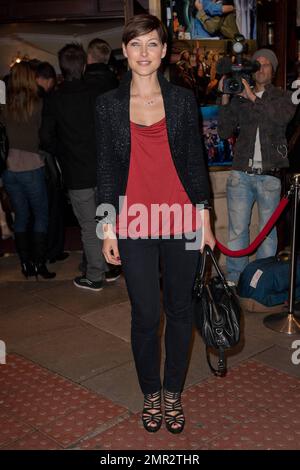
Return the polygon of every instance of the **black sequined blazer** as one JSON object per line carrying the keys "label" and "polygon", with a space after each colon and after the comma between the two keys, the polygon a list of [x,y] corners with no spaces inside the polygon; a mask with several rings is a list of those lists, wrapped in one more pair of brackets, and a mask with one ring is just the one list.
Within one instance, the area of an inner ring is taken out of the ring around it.
{"label": "black sequined blazer", "polygon": [[[118,88],[99,96],[96,103],[97,172],[97,186],[98,204],[106,203],[113,205],[118,213],[119,196],[125,196],[129,171],[131,142],[129,110],[131,72],[128,72]],[[197,105],[193,94],[188,90],[169,83],[160,72],[158,76],[164,103],[169,144],[174,164],[181,182],[191,201],[194,205],[203,203],[205,207],[209,207],[209,186],[208,175],[203,155],[203,148],[199,130]]]}

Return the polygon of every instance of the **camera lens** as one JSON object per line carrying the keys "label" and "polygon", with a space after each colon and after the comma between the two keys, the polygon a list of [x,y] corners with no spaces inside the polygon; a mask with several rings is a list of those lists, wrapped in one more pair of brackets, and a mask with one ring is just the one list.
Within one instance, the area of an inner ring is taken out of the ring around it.
{"label": "camera lens", "polygon": [[228,87],[231,93],[235,93],[239,92],[240,88],[240,83],[236,79],[232,79],[228,84]]}

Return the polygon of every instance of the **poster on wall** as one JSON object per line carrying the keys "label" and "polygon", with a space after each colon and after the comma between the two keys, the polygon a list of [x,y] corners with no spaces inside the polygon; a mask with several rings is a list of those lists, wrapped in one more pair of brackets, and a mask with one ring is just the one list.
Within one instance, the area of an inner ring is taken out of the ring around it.
{"label": "poster on wall", "polygon": [[225,55],[224,47],[226,47],[225,41],[214,41],[207,44],[207,41],[173,41],[169,64],[170,76],[170,80],[176,84],[192,90],[196,98],[199,105],[203,106],[207,104],[214,104],[217,98],[218,82],[217,77],[216,66],[219,59]]}
{"label": "poster on wall", "polygon": [[242,34],[247,39],[256,40],[256,0],[165,0],[163,3],[163,8],[167,23],[167,27],[174,39],[183,39],[187,40],[200,39],[234,39],[236,34]]}
{"label": "poster on wall", "polygon": [[219,106],[215,105],[210,106],[200,107],[199,111],[203,128],[203,139],[208,161],[208,166],[212,167],[216,166],[225,168],[231,166],[233,157],[233,148],[236,138],[234,135],[228,139],[221,139],[218,134],[217,130]]}
{"label": "poster on wall", "polygon": [[[163,1],[165,9],[165,20],[171,40],[168,67],[168,74],[171,82],[191,90],[194,94],[198,104],[200,117],[201,132],[203,136],[209,167],[224,169],[232,164],[235,136],[227,140],[220,139],[217,133],[218,121],[218,87],[220,78],[224,73],[229,79],[240,80],[235,74],[233,65],[240,64],[250,59],[257,48],[256,39],[256,1],[250,1],[177,0]],[[223,15],[211,15],[211,18],[206,19],[206,26],[210,28],[210,32],[202,33],[199,26],[200,16],[195,15],[195,10],[199,11],[199,2],[205,11],[205,15],[209,17],[209,12],[216,12],[218,7],[222,9]],[[243,51],[239,53],[234,52],[234,46],[239,40]],[[224,13],[231,4],[233,14]],[[223,60],[228,70],[224,71],[220,65]],[[247,80],[251,83],[252,76],[249,72]]]}

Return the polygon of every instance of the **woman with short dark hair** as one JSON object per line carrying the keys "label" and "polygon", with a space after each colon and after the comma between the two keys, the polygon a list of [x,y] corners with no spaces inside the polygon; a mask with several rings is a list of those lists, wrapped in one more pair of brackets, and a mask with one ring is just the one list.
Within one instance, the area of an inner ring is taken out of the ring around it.
{"label": "woman with short dark hair", "polygon": [[[132,321],[131,336],[133,353],[139,381],[144,397],[142,419],[145,429],[150,432],[158,431],[162,422],[160,364],[160,344],[158,336],[160,321],[160,293],[159,262],[161,266],[166,327],[165,336],[166,358],[163,385],[166,428],[173,433],[181,433],[184,427],[185,419],[181,403],[181,394],[187,369],[192,326],[192,290],[201,250],[206,242],[213,248],[215,243],[209,220],[209,187],[198,124],[197,108],[193,93],[169,83],[158,71],[167,49],[167,36],[163,25],[155,16],[144,14],[133,17],[126,25],[123,36],[123,52],[131,69],[118,89],[105,94],[98,98],[96,108],[96,130],[98,142],[98,211],[104,233],[103,253],[109,264],[122,265],[132,306]],[[188,242],[191,232],[196,238],[192,250]],[[156,213],[157,209],[168,212],[169,218]],[[203,229],[201,239],[196,237],[199,231],[199,219]],[[124,198],[122,207],[118,208],[119,197]]]}

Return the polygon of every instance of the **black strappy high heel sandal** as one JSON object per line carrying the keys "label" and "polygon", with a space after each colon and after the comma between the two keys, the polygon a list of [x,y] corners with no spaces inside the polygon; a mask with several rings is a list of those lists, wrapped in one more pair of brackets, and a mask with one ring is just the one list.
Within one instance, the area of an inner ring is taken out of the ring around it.
{"label": "black strappy high heel sandal", "polygon": [[164,392],[165,418],[166,427],[168,431],[174,434],[178,434],[182,432],[184,428],[185,423],[185,419],[181,403],[181,392],[170,392],[166,390]]}
{"label": "black strappy high heel sandal", "polygon": [[160,429],[162,422],[161,399],[161,392],[159,391],[152,394],[144,394],[144,405],[142,417],[142,421],[145,429],[149,432],[156,432]]}

